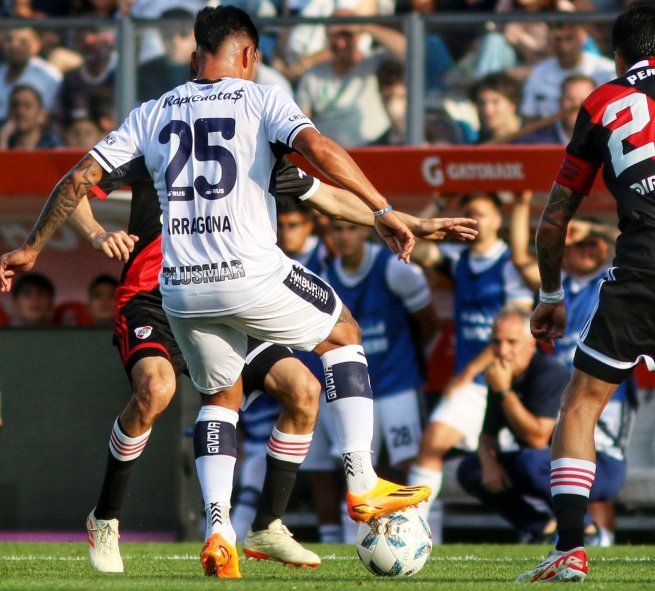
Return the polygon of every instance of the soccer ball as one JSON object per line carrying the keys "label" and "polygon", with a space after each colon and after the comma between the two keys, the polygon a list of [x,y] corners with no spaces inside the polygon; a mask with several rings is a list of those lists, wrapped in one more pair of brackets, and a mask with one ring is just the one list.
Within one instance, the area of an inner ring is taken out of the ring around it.
{"label": "soccer ball", "polygon": [[356,537],[356,549],[360,559],[366,568],[375,575],[392,577],[399,576],[410,576],[418,572],[422,569],[431,553],[432,547],[432,538],[430,529],[426,522],[421,518],[416,509],[407,509],[359,525]]}

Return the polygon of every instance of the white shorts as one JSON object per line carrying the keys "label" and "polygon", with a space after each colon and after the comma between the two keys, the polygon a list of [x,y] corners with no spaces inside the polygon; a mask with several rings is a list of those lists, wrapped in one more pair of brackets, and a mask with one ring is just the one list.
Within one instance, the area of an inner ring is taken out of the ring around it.
{"label": "white shorts", "polygon": [[430,422],[437,422],[444,423],[460,431],[463,435],[463,443],[457,447],[473,452],[478,449],[478,442],[484,419],[487,401],[487,386],[473,382],[469,382],[453,390],[450,396],[444,399],[435,407],[430,418]]}
{"label": "white shorts", "polygon": [[201,393],[210,394],[229,388],[236,382],[244,366],[247,348],[247,335],[263,340],[305,351],[311,351],[329,336],[340,315],[343,306],[341,300],[327,283],[295,262],[294,268],[285,280],[246,310],[230,315],[211,317],[177,317],[168,315],[171,328],[186,362],[194,385]]}
{"label": "white shorts", "polygon": [[[374,431],[372,444],[373,464],[377,464],[383,443],[386,448],[390,464],[394,466],[417,456],[421,438],[420,409],[417,390],[405,390],[400,392],[374,400]],[[336,444],[332,419],[326,402],[322,396],[319,415],[309,452],[301,468],[313,471],[332,471],[341,467],[342,460]]]}

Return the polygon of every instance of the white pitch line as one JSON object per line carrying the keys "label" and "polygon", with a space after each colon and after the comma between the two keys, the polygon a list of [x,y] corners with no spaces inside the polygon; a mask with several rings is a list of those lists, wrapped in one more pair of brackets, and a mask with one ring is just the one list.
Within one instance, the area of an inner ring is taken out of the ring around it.
{"label": "white pitch line", "polygon": [[[531,562],[538,559],[538,557],[511,558],[507,557],[482,557],[471,555],[463,555],[461,556],[433,556],[428,559],[432,562],[466,562],[499,563]],[[0,555],[0,562],[37,561],[48,561],[79,562],[88,560],[87,556],[58,556],[22,555]],[[159,561],[194,561],[199,559],[194,555],[184,554],[182,555],[125,555],[124,560],[140,560],[149,559]],[[655,557],[645,556],[635,557],[593,557],[592,562],[620,563],[622,562],[647,563],[655,562]],[[339,556],[331,554],[320,557],[322,560],[333,561],[351,561],[358,560],[358,556]]]}

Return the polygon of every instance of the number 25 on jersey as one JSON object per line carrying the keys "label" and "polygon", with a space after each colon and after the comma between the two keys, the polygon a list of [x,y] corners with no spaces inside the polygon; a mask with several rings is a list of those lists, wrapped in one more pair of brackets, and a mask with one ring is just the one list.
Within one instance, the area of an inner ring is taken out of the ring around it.
{"label": "number 25 on jersey", "polygon": [[[209,144],[210,133],[219,133],[226,141],[235,137],[235,118],[201,118],[194,121],[192,134],[190,124],[181,120],[171,120],[161,131],[158,139],[163,146],[171,141],[172,134],[179,137],[179,145],[165,172],[165,181],[169,201],[190,201],[194,199],[194,188],[200,197],[210,200],[220,199],[228,195],[235,186],[237,175],[237,165],[234,156],[226,147]],[[220,168],[220,177],[216,183],[210,182],[205,176],[199,175],[194,179],[193,186],[176,186],[174,183],[192,156],[195,162],[217,162]]]}

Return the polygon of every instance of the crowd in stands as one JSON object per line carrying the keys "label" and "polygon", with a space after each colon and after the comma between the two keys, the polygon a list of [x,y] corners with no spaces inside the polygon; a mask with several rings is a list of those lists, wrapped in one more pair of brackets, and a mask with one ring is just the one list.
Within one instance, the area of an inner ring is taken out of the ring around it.
{"label": "crowd in stands", "polygon": [[[461,144],[519,142],[543,143],[563,140],[567,136],[559,125],[570,104],[563,97],[563,84],[572,77],[583,76],[596,86],[614,77],[613,61],[608,58],[608,27],[566,24],[567,15],[576,12],[619,10],[631,0],[316,0],[228,0],[258,16],[343,17],[418,13],[426,15],[467,11],[486,11],[490,14],[562,12],[562,22],[518,22],[439,26],[438,21],[428,23],[425,36],[426,142],[430,144]],[[0,30],[0,148],[88,147],[116,126],[117,22],[124,14],[153,21],[140,24],[137,42],[137,101],[150,100],[191,77],[190,54],[195,49],[191,24],[194,12],[206,4],[207,0],[6,0],[0,3],[1,15],[24,19],[24,26]],[[257,81],[282,86],[314,120],[321,131],[347,146],[406,144],[407,91],[404,87],[407,39],[399,29],[370,23],[354,25],[335,23],[330,26],[301,24],[284,28],[262,26],[261,60]],[[50,29],[30,27],[30,20],[65,16],[89,17],[95,24],[81,28]]]}
{"label": "crowd in stands", "polygon": [[112,327],[114,319],[114,297],[118,282],[117,278],[104,274],[96,276],[89,284],[86,301],[72,301],[56,302],[56,287],[47,276],[39,272],[29,272],[17,277],[11,295],[11,303],[3,301],[4,308],[0,306],[0,326],[26,327],[31,328],[64,327]]}

